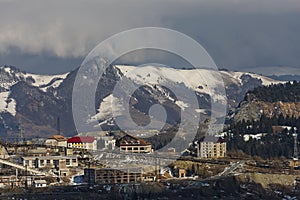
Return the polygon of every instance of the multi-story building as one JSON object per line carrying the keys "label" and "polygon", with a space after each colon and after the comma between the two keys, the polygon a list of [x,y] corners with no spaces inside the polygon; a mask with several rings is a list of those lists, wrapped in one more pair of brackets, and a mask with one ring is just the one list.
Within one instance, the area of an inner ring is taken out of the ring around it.
{"label": "multi-story building", "polygon": [[219,137],[211,136],[205,136],[198,141],[197,146],[197,156],[201,158],[218,158],[225,157],[226,153],[226,144],[225,140]]}
{"label": "multi-story building", "polygon": [[97,150],[97,142],[96,138],[88,136],[74,136],[76,137],[69,138],[67,141],[67,146],[70,148],[82,149],[91,150]]}
{"label": "multi-story building", "polygon": [[153,152],[151,143],[140,138],[135,137],[127,134],[128,135],[123,136],[118,142],[120,147],[120,151],[128,153],[149,153]]}
{"label": "multi-story building", "polygon": [[141,182],[142,180],[142,171],[140,168],[136,168],[128,169],[130,168],[122,169],[101,168],[97,169],[91,168],[88,168],[84,169],[84,181],[88,183],[94,184],[95,183],[132,183]]}
{"label": "multi-story building", "polygon": [[77,167],[78,165],[78,161],[77,156],[43,156],[37,157],[31,156],[33,157],[22,157],[22,165],[31,168],[36,168],[40,169],[47,168],[54,168],[65,169],[69,167]]}

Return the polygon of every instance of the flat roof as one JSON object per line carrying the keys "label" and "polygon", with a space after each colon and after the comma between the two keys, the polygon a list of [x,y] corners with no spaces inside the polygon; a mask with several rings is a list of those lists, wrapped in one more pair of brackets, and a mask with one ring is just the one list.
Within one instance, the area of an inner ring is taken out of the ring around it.
{"label": "flat roof", "polygon": [[37,159],[41,160],[50,159],[73,159],[78,157],[76,156],[72,155],[74,156],[36,156],[22,157],[24,160],[33,160]]}

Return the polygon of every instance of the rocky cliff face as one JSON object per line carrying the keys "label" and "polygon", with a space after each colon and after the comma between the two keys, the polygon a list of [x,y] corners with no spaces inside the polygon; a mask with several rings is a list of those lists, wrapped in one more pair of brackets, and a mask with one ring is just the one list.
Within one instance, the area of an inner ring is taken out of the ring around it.
{"label": "rocky cliff face", "polygon": [[237,112],[234,118],[235,121],[250,120],[258,121],[262,115],[266,115],[265,116],[270,118],[274,117],[278,117],[282,114],[285,117],[294,117],[299,118],[300,116],[300,102],[283,102],[279,101],[273,103],[255,100],[256,101],[246,102],[242,102],[237,110]]}
{"label": "rocky cliff face", "polygon": [[[282,115],[285,119],[287,117],[300,118],[300,108],[299,93],[300,95],[299,83],[295,83],[293,84],[288,84],[288,86],[280,85],[277,87],[264,88],[260,89],[258,87],[257,91],[249,92],[246,94],[244,99],[239,105],[233,118],[236,122],[240,121],[245,120],[245,121],[250,120],[258,121],[262,115],[263,115],[269,118],[277,118]],[[260,92],[263,91],[265,95]],[[285,97],[289,95],[289,98]]]}

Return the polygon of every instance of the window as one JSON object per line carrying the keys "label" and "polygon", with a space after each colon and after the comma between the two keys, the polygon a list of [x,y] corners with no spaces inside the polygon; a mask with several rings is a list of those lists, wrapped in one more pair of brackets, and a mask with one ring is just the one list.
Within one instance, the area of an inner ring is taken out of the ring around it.
{"label": "window", "polygon": [[134,150],[138,150],[138,147],[134,147]]}
{"label": "window", "polygon": [[66,165],[70,165],[70,159],[66,159]]}
{"label": "window", "polygon": [[26,160],[25,163],[28,167],[29,164],[29,160]]}
{"label": "window", "polygon": [[76,163],[76,159],[72,159],[72,162],[75,163]]}
{"label": "window", "polygon": [[40,165],[43,166],[44,164],[44,160],[40,160]]}
{"label": "window", "polygon": [[132,150],[132,147],[130,147],[126,148],[130,151]]}
{"label": "window", "polygon": [[48,163],[46,164],[50,164],[50,160],[45,161]]}

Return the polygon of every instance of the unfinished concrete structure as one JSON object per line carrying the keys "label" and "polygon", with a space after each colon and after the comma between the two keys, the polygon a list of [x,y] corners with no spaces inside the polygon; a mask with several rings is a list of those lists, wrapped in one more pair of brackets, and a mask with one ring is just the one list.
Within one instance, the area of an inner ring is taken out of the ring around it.
{"label": "unfinished concrete structure", "polygon": [[88,183],[134,183],[141,182],[142,180],[142,170],[141,168],[123,169],[101,168],[97,169],[93,168],[87,168],[85,169],[84,170],[84,181]]}

